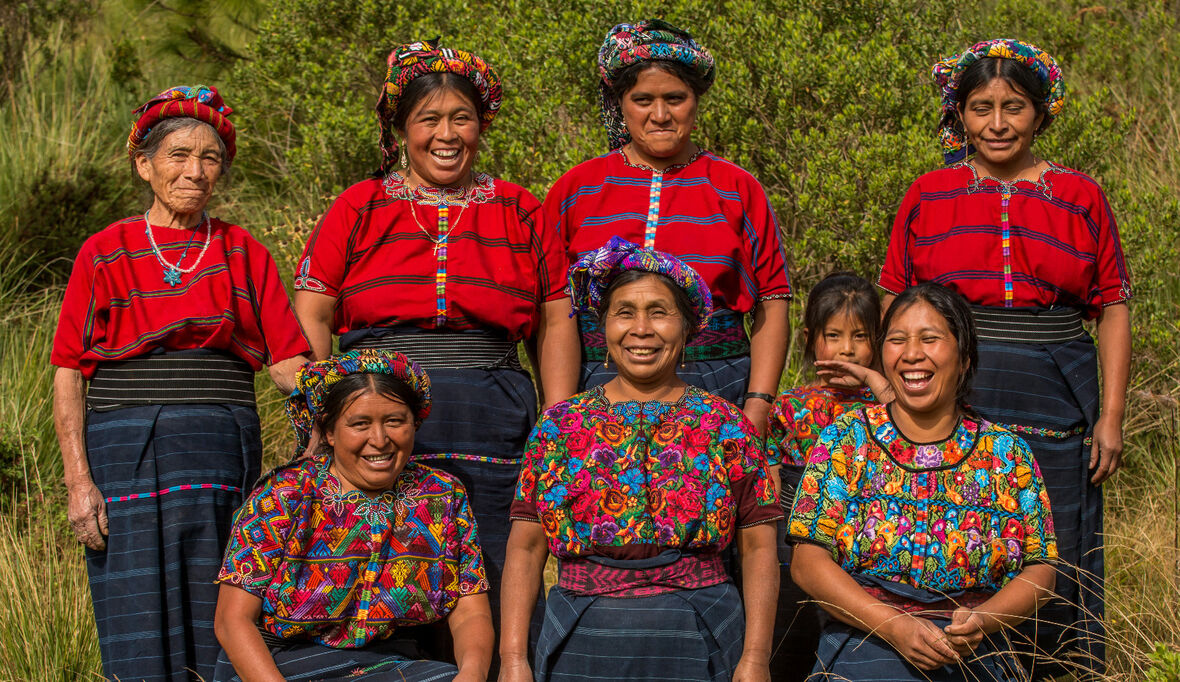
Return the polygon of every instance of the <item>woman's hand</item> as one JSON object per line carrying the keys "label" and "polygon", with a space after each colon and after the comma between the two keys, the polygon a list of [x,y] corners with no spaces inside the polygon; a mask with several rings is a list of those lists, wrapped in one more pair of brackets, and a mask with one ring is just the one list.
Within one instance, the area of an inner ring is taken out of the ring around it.
{"label": "woman's hand", "polygon": [[933,670],[945,665],[957,663],[962,659],[952,646],[946,633],[932,622],[926,619],[907,614],[901,614],[883,624],[876,632],[904,657],[918,668],[925,670]]}
{"label": "woman's hand", "polygon": [[739,661],[732,678],[733,682],[770,682],[769,659],[765,656],[751,656],[744,653]]}
{"label": "woman's hand", "polygon": [[468,670],[460,670],[456,676],[452,678],[453,682],[486,682],[487,678],[486,673],[482,675],[471,670],[467,669]]}
{"label": "woman's hand", "polygon": [[67,514],[70,525],[77,539],[84,545],[93,550],[100,551],[106,548],[105,538],[108,534],[108,521],[103,495],[91,480],[69,487]]}
{"label": "woman's hand", "polygon": [[870,388],[878,402],[883,403],[891,402],[895,397],[893,389],[883,375],[870,368],[850,362],[835,360],[817,360],[815,363],[817,376],[831,385],[855,389],[865,385]]}
{"label": "woman's hand", "polygon": [[1095,425],[1092,435],[1093,439],[1089,467],[1093,473],[1090,481],[1095,485],[1100,485],[1120,468],[1123,443],[1122,425],[1119,419],[1103,411]]}
{"label": "woman's hand", "polygon": [[533,674],[527,660],[523,657],[515,657],[509,658],[502,658],[498,682],[533,682],[534,678]]}
{"label": "woman's hand", "polygon": [[970,608],[958,608],[953,612],[951,624],[942,629],[948,637],[949,643],[960,656],[970,656],[984,638],[984,618]]}

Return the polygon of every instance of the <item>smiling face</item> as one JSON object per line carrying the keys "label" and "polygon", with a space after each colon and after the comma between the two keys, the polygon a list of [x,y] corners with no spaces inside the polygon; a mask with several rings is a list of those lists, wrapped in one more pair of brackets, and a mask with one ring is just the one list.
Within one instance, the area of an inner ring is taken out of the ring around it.
{"label": "smiling face", "polygon": [[676,76],[657,67],[650,67],[639,73],[634,86],[621,97],[621,108],[625,124],[631,137],[630,150],[637,161],[656,168],[687,162],[692,153],[691,135],[695,122],[699,100],[689,85]]}
{"label": "smiling face", "polygon": [[349,402],[336,421],[325,429],[324,439],[333,449],[332,470],[339,480],[344,490],[358,490],[372,494],[391,489],[408,460],[413,448],[415,428],[413,413],[405,403],[367,389],[361,389],[348,398]]}
{"label": "smiling face", "polygon": [[152,158],[139,154],[135,160],[136,170],[142,179],[149,183],[154,194],[153,215],[158,224],[164,224],[166,216],[155,217],[163,210],[178,216],[189,216],[200,213],[206,207],[223,167],[222,146],[214,130],[206,124],[196,123],[192,126],[179,129],[167,135]]}
{"label": "smiling face", "polygon": [[637,386],[655,387],[674,381],[676,364],[679,360],[687,338],[687,321],[677,306],[674,293],[668,285],[654,276],[647,276],[619,286],[611,293],[603,323],[609,357],[617,364],[619,377]]}
{"label": "smiling face", "polygon": [[1031,166],[1033,162],[1031,148],[1034,135],[1045,117],[1038,113],[1031,99],[1020,90],[1015,88],[1004,79],[997,77],[971,92],[959,110],[967,136],[976,149],[976,161],[982,163],[989,174],[1002,177]]}
{"label": "smiling face", "polygon": [[[839,360],[867,367],[872,364],[873,356],[872,340],[866,326],[848,307],[829,316],[822,329],[817,332],[806,330],[807,335],[816,334],[814,352],[816,360]],[[822,381],[823,385],[830,386],[827,376]]]}
{"label": "smiling face", "polygon": [[927,301],[919,299],[892,316],[882,344],[881,356],[884,373],[897,395],[895,405],[915,419],[920,417],[926,420],[954,415],[957,410],[957,394],[965,369],[958,343],[945,318]]}
{"label": "smiling face", "polygon": [[476,157],[480,133],[480,123],[475,105],[462,93],[450,87],[444,87],[422,99],[407,116],[403,133],[409,164],[409,173],[424,184],[435,187],[457,187],[467,182]]}

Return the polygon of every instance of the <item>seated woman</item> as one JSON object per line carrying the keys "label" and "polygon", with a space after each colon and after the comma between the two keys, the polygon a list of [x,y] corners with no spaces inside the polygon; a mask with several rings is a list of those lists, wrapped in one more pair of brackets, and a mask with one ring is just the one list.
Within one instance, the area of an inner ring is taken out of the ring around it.
{"label": "seated woman", "polygon": [[[224,650],[215,672],[215,680],[309,680],[350,676],[361,680],[485,680],[494,644],[487,585],[473,518],[463,486],[449,474],[409,461],[416,429],[431,411],[429,376],[402,354],[378,350],[357,350],[305,366],[298,374],[298,389],[286,402],[301,448],[306,448],[313,425],[318,425],[329,452],[281,466],[262,480],[235,517],[232,536],[218,580],[221,584],[215,619],[215,632]],[[390,636],[400,627],[444,620],[453,636],[457,665],[416,659]]]}
{"label": "seated woman", "polygon": [[823,431],[810,456],[787,525],[796,545],[791,577],[837,621],[825,626],[812,679],[899,680],[1022,680],[1027,676],[996,634],[1030,616],[1053,587],[1057,553],[1048,496],[1036,463],[1022,438],[981,418],[963,403],[979,360],[971,310],[960,296],[939,285],[928,283],[907,289],[894,300],[882,323],[881,362],[897,397],[888,405],[871,405],[846,413]]}
{"label": "seated woman", "polygon": [[[501,680],[534,680],[527,659],[528,621],[550,552],[558,559],[559,583],[549,591],[546,616],[536,651],[536,680],[583,680],[591,662],[606,666],[604,676],[622,680],[766,680],[778,583],[774,524],[781,516],[756,430],[735,405],[682,381],[676,374],[688,337],[706,327],[712,304],[708,288],[698,274],[676,258],[616,238],[575,263],[570,275],[572,297],[581,310],[596,313],[604,326],[608,357],[619,367],[616,378],[548,409],[532,433],[520,476],[502,588]],[[719,556],[736,536],[740,551],[745,607]]]}

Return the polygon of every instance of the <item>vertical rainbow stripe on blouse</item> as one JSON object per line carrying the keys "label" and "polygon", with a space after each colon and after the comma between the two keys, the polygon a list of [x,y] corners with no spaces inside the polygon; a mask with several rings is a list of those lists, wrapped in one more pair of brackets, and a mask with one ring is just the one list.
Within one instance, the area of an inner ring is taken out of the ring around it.
{"label": "vertical rainbow stripe on blouse", "polygon": [[659,213],[660,199],[663,183],[663,172],[656,169],[653,173],[649,193],[649,205],[644,240],[644,246],[650,249],[654,248],[656,232],[659,219]]}
{"label": "vertical rainbow stripe on blouse", "polygon": [[1010,228],[1009,213],[1009,202],[1015,188],[1007,183],[1001,185],[1001,230],[1003,265],[1004,289],[1004,307],[1013,307],[1013,282],[1011,260]]}
{"label": "vertical rainbow stripe on blouse", "polygon": [[446,325],[447,305],[445,292],[447,271],[447,241],[449,225],[449,204],[441,203],[438,208],[438,234],[436,246],[437,263],[436,276],[436,294],[437,298],[435,323],[438,328]]}

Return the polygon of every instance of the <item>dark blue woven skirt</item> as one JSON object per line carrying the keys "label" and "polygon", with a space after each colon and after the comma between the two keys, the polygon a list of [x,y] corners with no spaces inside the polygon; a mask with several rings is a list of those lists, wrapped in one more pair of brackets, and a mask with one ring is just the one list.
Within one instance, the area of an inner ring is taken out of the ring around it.
{"label": "dark blue woven skirt", "polygon": [[[740,407],[744,404],[744,396],[748,385],[751,361],[748,355],[729,358],[710,360],[687,361],[682,369],[678,366],[676,372],[679,378],[688,383],[720,397]],[[608,369],[600,362],[583,362],[580,380],[580,391],[606,383],[617,375],[617,370],[613,362]]]}
{"label": "dark blue woven skirt", "polygon": [[[271,654],[284,678],[290,682],[315,682],[341,680],[360,680],[368,682],[450,682],[458,672],[454,665],[436,661],[407,659],[395,643],[377,642],[360,649],[333,648],[309,642],[300,642],[271,647]],[[212,682],[242,682],[223,651],[218,659]]]}
{"label": "dark blue woven skirt", "polygon": [[110,527],[105,551],[85,551],[105,677],[127,681],[148,681],[210,679],[219,650],[212,628],[218,587],[214,584],[230,529],[232,516],[259,475],[261,448],[259,420],[254,409],[240,406],[177,405],[132,407],[88,414],[86,442],[91,475],[105,499]]}
{"label": "dark blue woven skirt", "polygon": [[[884,640],[843,624],[833,622],[824,627],[817,655],[819,659],[807,680],[813,682],[853,681],[864,682],[903,682],[907,681],[936,682],[1023,682],[1029,678],[1002,638],[984,638],[974,652],[974,657],[960,665],[946,666],[932,671],[922,670],[909,663]],[[941,628],[949,624],[950,620],[933,620]]]}
{"label": "dark blue woven skirt", "polygon": [[[1035,643],[1034,676],[1052,675],[1089,668],[1099,675],[1104,671],[1104,559],[1102,541],[1102,488],[1089,483],[1089,439],[1099,411],[1099,390],[1096,349],[1089,338],[1051,345],[984,342],[979,345],[980,365],[969,402],[987,419],[1012,428],[1029,444],[1047,485],[1061,560],[1055,590],[1060,595],[1019,628],[1020,632]],[[1053,664],[1053,659],[1072,658],[1065,668]],[[1058,432],[1052,435],[1038,435],[1034,430]]]}
{"label": "dark blue woven skirt", "polygon": [[545,621],[537,648],[534,671],[537,682],[583,682],[588,679],[622,680],[729,682],[741,656],[744,642],[744,610],[736,588],[730,581],[701,589],[676,591],[649,597],[623,598],[578,595],[560,587],[551,587],[546,604]]}

